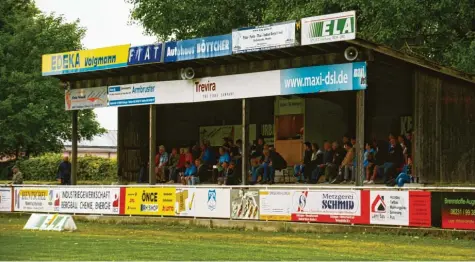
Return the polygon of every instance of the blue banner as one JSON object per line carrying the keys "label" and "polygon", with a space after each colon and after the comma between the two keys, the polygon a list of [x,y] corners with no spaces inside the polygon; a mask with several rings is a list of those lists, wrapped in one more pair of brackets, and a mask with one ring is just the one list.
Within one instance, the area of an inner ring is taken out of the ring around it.
{"label": "blue banner", "polygon": [[303,94],[312,93],[338,91],[362,90],[367,88],[366,63],[364,62],[357,62],[353,63],[331,65],[319,66],[281,70],[280,74],[281,90],[281,95]]}
{"label": "blue banner", "polygon": [[188,60],[204,58],[208,58],[228,55],[232,55],[232,37],[230,33],[226,35],[216,36],[186,40],[169,42],[165,43],[164,62],[171,62]]}
{"label": "blue banner", "polygon": [[157,44],[140,46],[130,47],[129,50],[128,60],[127,64],[129,65],[133,65],[151,63],[158,63],[162,62],[162,45],[163,44],[159,43]]}

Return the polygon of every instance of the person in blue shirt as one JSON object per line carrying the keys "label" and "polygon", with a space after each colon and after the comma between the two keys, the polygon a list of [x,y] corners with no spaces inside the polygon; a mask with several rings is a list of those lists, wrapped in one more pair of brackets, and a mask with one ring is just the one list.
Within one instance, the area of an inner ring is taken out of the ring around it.
{"label": "person in blue shirt", "polygon": [[211,149],[207,142],[204,142],[201,147],[202,150],[201,157],[203,164],[210,166],[212,166],[215,162],[215,156],[214,156],[212,148]]}
{"label": "person in blue shirt", "polygon": [[219,150],[220,156],[217,164],[213,169],[213,182],[217,181],[218,178],[221,177],[224,170],[223,164],[226,162],[228,163],[231,162],[231,158],[229,154],[224,147],[220,147]]}
{"label": "person in blue shirt", "polygon": [[195,165],[189,162],[186,162],[185,166],[186,168],[184,174],[184,178],[186,182],[186,184],[190,185],[194,185],[200,182],[199,181],[199,180],[197,176],[196,177],[197,171],[197,169]]}
{"label": "person in blue shirt", "polygon": [[71,183],[71,164],[69,161],[69,157],[67,156],[66,155],[63,159],[63,163],[62,161],[58,168],[57,179],[60,181],[61,185],[70,185]]}

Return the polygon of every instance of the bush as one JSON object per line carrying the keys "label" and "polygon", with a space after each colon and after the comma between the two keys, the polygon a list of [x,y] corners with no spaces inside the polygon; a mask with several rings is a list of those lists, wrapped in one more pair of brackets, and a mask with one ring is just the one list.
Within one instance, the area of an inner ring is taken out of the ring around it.
{"label": "bush", "polygon": [[[57,175],[58,167],[62,160],[62,154],[46,154],[41,156],[18,161],[17,163],[23,175],[25,180],[44,181],[55,181]],[[109,180],[115,180],[117,176],[117,161],[114,159],[110,159],[93,156],[85,156],[83,157],[78,157],[78,180],[100,181]]]}

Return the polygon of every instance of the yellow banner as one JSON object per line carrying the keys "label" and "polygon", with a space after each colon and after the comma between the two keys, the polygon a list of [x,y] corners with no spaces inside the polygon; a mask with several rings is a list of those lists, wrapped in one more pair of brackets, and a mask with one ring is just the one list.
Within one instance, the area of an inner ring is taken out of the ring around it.
{"label": "yellow banner", "polygon": [[130,44],[126,45],[123,45],[87,50],[74,51],[54,54],[47,54],[42,56],[42,76],[67,74],[101,70],[128,66],[127,65],[128,57],[128,52]]}
{"label": "yellow banner", "polygon": [[156,215],[173,216],[175,215],[176,189],[174,188],[126,188],[126,192],[124,213],[134,215]]}
{"label": "yellow banner", "polygon": [[268,221],[289,221],[291,220],[291,216],[289,215],[260,215],[259,219],[261,220]]}

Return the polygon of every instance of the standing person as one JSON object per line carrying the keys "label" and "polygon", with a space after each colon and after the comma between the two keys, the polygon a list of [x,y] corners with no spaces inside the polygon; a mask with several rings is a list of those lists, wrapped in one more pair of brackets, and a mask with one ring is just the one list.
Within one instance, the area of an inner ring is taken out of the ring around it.
{"label": "standing person", "polygon": [[295,165],[294,168],[294,175],[297,179],[297,183],[304,182],[304,176],[305,166],[309,164],[311,160],[312,152],[312,147],[310,142],[306,142],[304,143],[305,147],[304,157],[300,164]]}
{"label": "standing person", "polygon": [[11,184],[23,184],[23,176],[21,172],[19,170],[18,166],[14,165],[16,166],[13,166],[12,171],[13,173],[12,182],[9,183]]}
{"label": "standing person", "polygon": [[64,156],[63,159],[58,168],[57,177],[61,184],[62,185],[70,185],[71,183],[71,163],[69,162],[69,158],[68,156]]}

